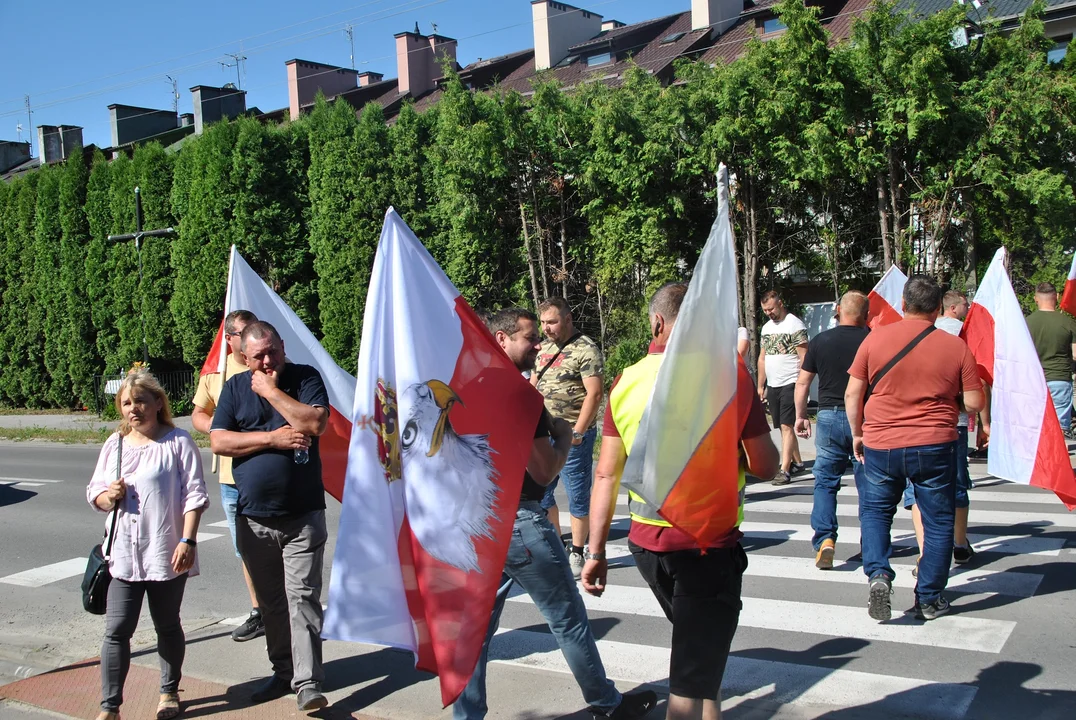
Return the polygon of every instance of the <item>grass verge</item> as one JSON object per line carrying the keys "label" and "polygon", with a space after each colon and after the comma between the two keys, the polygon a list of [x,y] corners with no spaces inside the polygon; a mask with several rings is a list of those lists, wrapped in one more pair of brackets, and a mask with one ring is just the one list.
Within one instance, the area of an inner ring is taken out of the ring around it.
{"label": "grass verge", "polygon": [[[103,428],[98,430],[88,429],[61,429],[34,427],[28,428],[0,428],[0,440],[5,440],[18,442],[27,441],[35,441],[52,442],[68,444],[102,444],[112,433],[115,428]],[[198,447],[209,448],[209,436],[195,431],[192,436]]]}

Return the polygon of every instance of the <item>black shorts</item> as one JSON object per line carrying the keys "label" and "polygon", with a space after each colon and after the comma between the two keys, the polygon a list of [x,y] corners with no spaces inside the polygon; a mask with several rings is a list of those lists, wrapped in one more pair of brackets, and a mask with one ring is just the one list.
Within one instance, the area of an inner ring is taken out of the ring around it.
{"label": "black shorts", "polygon": [[673,626],[669,684],[671,693],[690,699],[717,699],[741,608],[742,576],[747,567],[747,555],[739,544],[734,548],[710,549],[703,555],[698,549],[663,553],[651,552],[629,541],[629,546],[641,575],[650,587]]}
{"label": "black shorts", "polygon": [[794,426],[796,418],[795,401],[795,383],[777,388],[767,388],[767,401],[772,419],[774,428],[779,430],[782,425]]}

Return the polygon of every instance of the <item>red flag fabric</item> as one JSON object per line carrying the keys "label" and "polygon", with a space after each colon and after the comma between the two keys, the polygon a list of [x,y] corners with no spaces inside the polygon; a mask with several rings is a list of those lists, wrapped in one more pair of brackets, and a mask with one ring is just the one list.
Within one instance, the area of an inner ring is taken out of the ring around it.
{"label": "red flag fabric", "polygon": [[868,295],[869,302],[868,325],[871,329],[899,321],[903,318],[903,305],[902,300],[903,290],[908,278],[897,266],[893,265],[886,272],[877,284]]}

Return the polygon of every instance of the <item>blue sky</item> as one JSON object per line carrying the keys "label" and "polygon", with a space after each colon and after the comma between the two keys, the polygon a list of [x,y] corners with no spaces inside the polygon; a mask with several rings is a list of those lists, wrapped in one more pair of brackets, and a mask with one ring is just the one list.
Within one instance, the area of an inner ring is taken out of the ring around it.
{"label": "blue sky", "polygon": [[[356,68],[396,76],[394,34],[418,26],[426,34],[436,22],[438,33],[459,39],[458,60],[463,64],[533,46],[530,0],[190,0],[173,3],[120,0],[92,3],[58,0],[46,3],[0,0],[0,28],[4,28],[5,67],[0,76],[0,140],[16,140],[16,125],[23,124],[23,141],[28,137],[24,95],[31,95],[32,126],[66,124],[83,126],[85,144],[110,145],[107,105],[116,103],[170,110],[172,103],[170,75],[178,81],[180,112],[192,112],[189,88],[199,84],[217,86],[236,79],[235,68],[221,68],[228,52],[246,54],[241,85],[248,93],[248,104],[266,111],[287,106],[286,60],[297,58],[348,66],[350,49],[343,27],[349,23],[354,27]],[[573,3],[607,18],[630,23],[689,9],[691,0],[597,0]]]}

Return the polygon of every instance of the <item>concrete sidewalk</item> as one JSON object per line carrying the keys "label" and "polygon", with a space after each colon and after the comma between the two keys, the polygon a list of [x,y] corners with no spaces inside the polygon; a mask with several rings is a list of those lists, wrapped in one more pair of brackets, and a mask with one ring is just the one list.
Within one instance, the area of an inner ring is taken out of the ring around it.
{"label": "concrete sidewalk", "polygon": [[[442,710],[437,678],[415,670],[411,653],[374,646],[326,641],[324,645],[325,691],[332,705],[311,716],[322,719],[351,718],[358,720],[450,720],[451,709]],[[303,718],[292,696],[256,706],[249,704],[249,695],[270,672],[262,640],[238,644],[230,639],[231,625],[217,624],[189,633],[180,693],[183,718],[215,716],[238,720],[275,720],[279,718]],[[489,718],[508,720],[591,720],[572,675],[499,662],[490,665],[488,680]],[[100,667],[95,657],[0,687],[0,720],[36,720],[47,717],[94,719],[100,702]],[[158,698],[159,676],[155,646],[133,648],[132,667],[126,682],[121,717],[153,719]],[[752,695],[728,698],[723,702],[725,720],[806,720],[823,717],[835,709],[831,706],[778,705]],[[659,706],[647,717],[657,720],[664,717],[667,690],[662,681],[652,686],[659,694]],[[842,720],[868,719],[869,711],[859,715],[842,713]],[[636,689],[629,684],[617,682],[622,692]]]}

